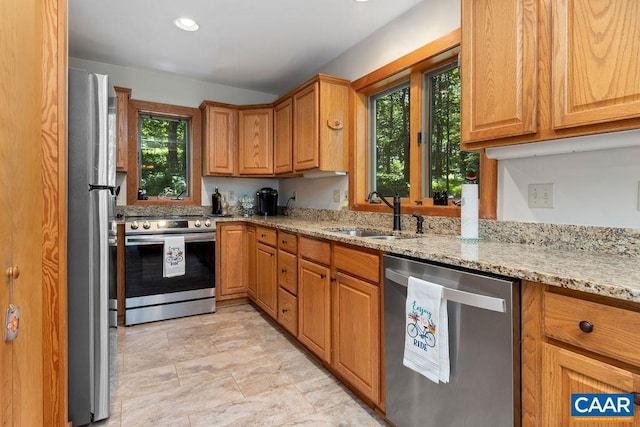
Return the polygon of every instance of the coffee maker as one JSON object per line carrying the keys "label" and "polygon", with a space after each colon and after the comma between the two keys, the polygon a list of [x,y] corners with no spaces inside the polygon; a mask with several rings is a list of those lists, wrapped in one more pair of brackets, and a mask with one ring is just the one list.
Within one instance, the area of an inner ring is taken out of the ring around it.
{"label": "coffee maker", "polygon": [[257,214],[264,216],[273,216],[277,215],[278,191],[272,188],[264,187],[259,190],[256,194],[257,200]]}

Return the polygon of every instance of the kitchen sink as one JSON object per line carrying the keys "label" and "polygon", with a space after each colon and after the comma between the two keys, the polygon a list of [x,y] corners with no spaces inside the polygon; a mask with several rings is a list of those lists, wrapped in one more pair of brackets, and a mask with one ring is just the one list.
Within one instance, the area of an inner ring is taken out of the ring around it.
{"label": "kitchen sink", "polygon": [[345,229],[337,228],[326,228],[323,230],[327,231],[341,234],[350,236],[367,238],[377,240],[397,240],[410,238],[415,236],[401,235],[396,235],[390,231],[370,230],[354,228]]}

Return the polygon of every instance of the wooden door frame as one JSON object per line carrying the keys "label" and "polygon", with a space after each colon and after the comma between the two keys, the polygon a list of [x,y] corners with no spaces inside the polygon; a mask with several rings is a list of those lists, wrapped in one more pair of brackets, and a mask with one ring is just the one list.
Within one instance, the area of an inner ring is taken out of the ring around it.
{"label": "wooden door frame", "polygon": [[42,419],[43,425],[68,426],[67,368],[67,294],[66,268],[67,258],[66,248],[67,170],[67,117],[67,0],[44,0],[42,22],[42,119],[41,124],[43,161],[42,192],[44,203],[44,213],[42,229],[43,252],[42,257],[42,286],[43,290],[42,313],[43,410]]}

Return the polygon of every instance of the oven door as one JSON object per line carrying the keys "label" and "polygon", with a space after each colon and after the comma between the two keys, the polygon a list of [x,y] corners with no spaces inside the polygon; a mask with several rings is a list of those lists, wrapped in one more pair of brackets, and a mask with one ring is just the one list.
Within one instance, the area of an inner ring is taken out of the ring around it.
{"label": "oven door", "polygon": [[125,249],[125,295],[126,317],[125,321],[126,325],[215,311],[215,232],[184,233],[185,245],[185,275],[173,277],[163,277],[164,235],[134,235],[126,236]]}

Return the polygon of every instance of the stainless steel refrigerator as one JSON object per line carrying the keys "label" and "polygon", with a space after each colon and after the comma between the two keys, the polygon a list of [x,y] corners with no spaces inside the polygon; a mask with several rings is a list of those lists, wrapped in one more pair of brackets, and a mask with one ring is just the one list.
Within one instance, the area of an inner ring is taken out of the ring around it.
{"label": "stainless steel refrigerator", "polygon": [[69,69],[68,82],[68,264],[68,330],[69,418],[74,426],[80,426],[109,417],[110,407],[110,367],[115,362],[115,335],[109,328],[109,306],[115,304],[116,246],[115,199],[117,195],[115,167],[115,100],[105,75],[92,74],[82,70]]}

